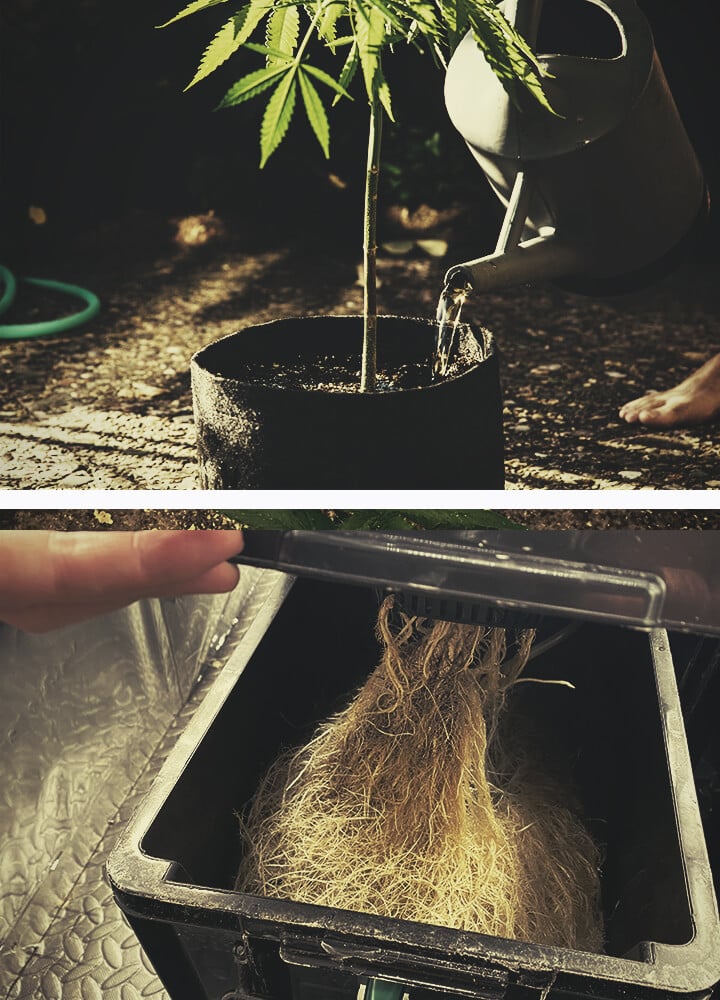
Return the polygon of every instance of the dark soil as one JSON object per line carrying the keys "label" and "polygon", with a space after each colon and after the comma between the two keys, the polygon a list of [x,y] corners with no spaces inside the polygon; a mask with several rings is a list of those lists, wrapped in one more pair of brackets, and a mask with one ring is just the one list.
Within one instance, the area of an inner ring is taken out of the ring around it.
{"label": "dark soil", "polygon": [[217,510],[128,510],[10,510],[0,511],[0,529],[76,531],[178,529],[222,529],[237,526]]}
{"label": "dark soil", "polygon": [[[267,387],[309,391],[336,392],[356,394],[360,392],[360,366],[345,359],[330,356],[325,356],[311,359],[293,366],[286,364],[264,364],[260,362],[239,365],[230,372],[226,370],[222,374],[237,380]],[[433,359],[429,358],[424,364],[417,363],[401,365],[394,368],[380,368],[377,373],[376,392],[393,392],[426,387],[434,383],[433,368]],[[454,367],[447,372],[446,377],[461,373]]]}

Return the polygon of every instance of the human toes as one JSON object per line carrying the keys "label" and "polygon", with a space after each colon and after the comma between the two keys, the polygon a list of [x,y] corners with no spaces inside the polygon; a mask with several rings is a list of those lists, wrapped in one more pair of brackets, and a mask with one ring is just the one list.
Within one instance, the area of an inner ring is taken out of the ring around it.
{"label": "human toes", "polygon": [[671,395],[663,397],[640,409],[637,416],[637,422],[646,425],[672,427],[685,422],[688,415],[687,403],[680,397],[676,395]]}
{"label": "human toes", "polygon": [[661,400],[658,398],[659,394],[655,393],[649,393],[624,404],[619,411],[619,417],[630,423],[637,422],[640,418],[640,414],[647,412],[661,405]]}

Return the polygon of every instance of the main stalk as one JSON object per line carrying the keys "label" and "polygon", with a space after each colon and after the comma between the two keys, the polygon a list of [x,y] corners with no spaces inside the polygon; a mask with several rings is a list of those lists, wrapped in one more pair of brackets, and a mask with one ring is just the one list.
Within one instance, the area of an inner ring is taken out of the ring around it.
{"label": "main stalk", "polygon": [[375,390],[377,378],[377,210],[381,139],[382,135],[382,109],[375,93],[370,103],[370,115],[364,210],[363,281],[363,342],[360,390],[371,392]]}

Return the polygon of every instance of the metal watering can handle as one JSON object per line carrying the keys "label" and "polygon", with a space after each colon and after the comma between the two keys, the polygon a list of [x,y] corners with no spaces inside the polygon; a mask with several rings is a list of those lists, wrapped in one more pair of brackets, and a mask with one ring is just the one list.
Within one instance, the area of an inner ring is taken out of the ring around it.
{"label": "metal watering can handle", "polygon": [[507,21],[514,26],[531,47],[534,47],[541,15],[544,0],[508,0],[502,5],[504,15]]}
{"label": "metal watering can handle", "polygon": [[[647,39],[646,19],[635,0],[585,0],[589,3],[607,12],[617,25],[622,41],[622,51],[614,60],[625,58],[633,50],[637,39]],[[544,0],[506,0],[501,6],[506,18],[524,38],[534,49]]]}

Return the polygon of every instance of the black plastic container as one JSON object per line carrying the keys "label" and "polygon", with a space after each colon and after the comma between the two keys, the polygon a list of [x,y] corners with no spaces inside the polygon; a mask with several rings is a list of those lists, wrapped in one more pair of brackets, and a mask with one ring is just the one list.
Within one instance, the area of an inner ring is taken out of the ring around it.
{"label": "black plastic container", "polygon": [[591,954],[352,912],[240,894],[231,889],[241,850],[234,813],[247,801],[279,747],[305,742],[317,722],[342,704],[377,662],[378,650],[372,628],[378,601],[373,588],[280,577],[278,586],[167,761],[152,790],[111,856],[107,870],[114,893],[174,1000],[262,998],[269,1000],[354,1000],[365,983],[368,995],[426,1000],[468,997],[480,1000],[591,1000],[667,1000],[678,997],[707,998],[720,976],[720,928],[666,633],[659,629],[647,634],[605,624],[586,625],[529,664],[529,675],[570,680],[576,688],[523,684],[521,696],[563,758],[574,762],[575,779],[595,836],[604,845],[603,898],[607,945],[605,955]]}
{"label": "black plastic container", "polygon": [[[259,363],[269,367],[297,366],[299,359],[333,358],[359,365],[362,341],[362,318],[358,316],[289,318],[241,330],[202,349],[190,362],[202,488],[214,489],[262,488],[267,489],[411,489],[503,489],[504,483],[502,404],[497,357],[491,334],[464,332],[464,353],[471,363],[461,373],[422,387],[369,393],[296,388],[253,381],[238,374],[242,363]],[[432,321],[381,316],[378,322],[378,369],[431,364],[436,328]]]}

